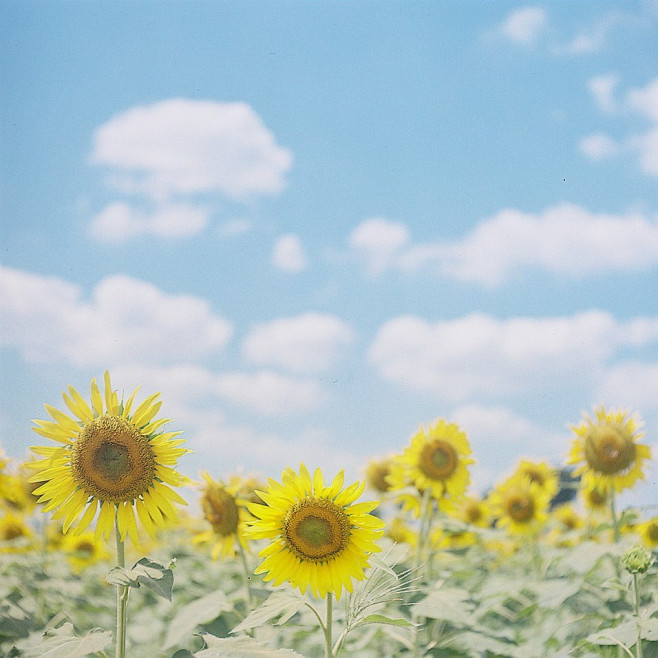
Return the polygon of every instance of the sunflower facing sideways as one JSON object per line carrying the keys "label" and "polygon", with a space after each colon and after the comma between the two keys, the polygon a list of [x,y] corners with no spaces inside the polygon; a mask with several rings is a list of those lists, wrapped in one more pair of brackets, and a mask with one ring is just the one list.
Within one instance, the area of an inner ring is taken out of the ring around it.
{"label": "sunflower facing sideways", "polygon": [[463,495],[470,481],[468,466],[474,463],[466,434],[454,423],[448,423],[441,418],[426,430],[421,426],[419,431],[412,437],[410,445],[393,461],[388,479],[393,490],[400,489],[413,485],[421,493],[429,489],[433,498],[439,501],[447,498],[452,503]]}
{"label": "sunflower facing sideways", "polygon": [[201,499],[201,505],[205,519],[212,527],[195,535],[192,540],[192,544],[212,543],[211,555],[214,561],[220,556],[224,559],[234,557],[238,546],[245,547],[246,542],[244,536],[245,520],[249,515],[246,509],[246,502],[238,498],[235,491],[212,479],[208,472],[203,472],[202,476],[205,482]]}
{"label": "sunflower facing sideways", "polygon": [[267,539],[272,542],[259,552],[264,561],[255,569],[255,574],[266,573],[265,579],[277,586],[287,581],[303,593],[308,589],[317,597],[324,598],[330,593],[339,599],[343,589],[353,592],[352,579],[361,580],[365,578],[364,570],[368,567],[368,554],[381,550],[375,541],[383,532],[384,522],[370,513],[378,506],[378,501],[355,503],[363,492],[366,482],[357,482],[343,489],[344,473],[338,473],[330,485],[326,487],[320,469],[316,469],[312,479],[305,465],[301,463],[299,474],[288,467],[282,472],[282,484],[270,478],[268,490],[256,492],[265,504],[248,504],[249,511],[255,518],[249,522],[248,537],[252,539]]}
{"label": "sunflower facing sideways", "polygon": [[43,512],[54,510],[53,519],[63,519],[63,533],[67,531],[77,519],[75,534],[82,534],[98,514],[94,536],[96,541],[102,536],[108,540],[116,520],[122,542],[128,534],[134,544],[138,544],[136,515],[149,534],[153,536],[155,528],[178,518],[173,503],[187,504],[171,487],[186,485],[189,481],[172,468],[187,449],[178,447],[185,441],[177,437],[181,432],[159,432],[168,419],[153,420],[160,409],[159,393],[150,396],[133,409],[137,388],[124,404],[112,389],[109,374],[106,370],[104,377],[105,390],[102,396],[94,378],[91,383],[91,407],[72,386],[62,397],[73,418],[49,405],[44,406],[53,420],[35,420],[35,432],[56,442],[57,446],[32,447],[33,452],[43,458],[26,465],[35,472],[29,481],[42,483],[34,492],[44,504]]}
{"label": "sunflower facing sideways", "polygon": [[581,465],[574,471],[574,475],[582,474],[584,487],[589,489],[597,486],[603,490],[613,489],[618,492],[631,487],[640,479],[644,478],[643,466],[645,460],[651,459],[651,452],[649,446],[637,442],[644,434],[640,429],[640,423],[626,411],[614,410],[608,411],[602,406],[595,410],[595,419],[586,415],[580,425],[572,427],[576,437],[572,444],[568,463]]}

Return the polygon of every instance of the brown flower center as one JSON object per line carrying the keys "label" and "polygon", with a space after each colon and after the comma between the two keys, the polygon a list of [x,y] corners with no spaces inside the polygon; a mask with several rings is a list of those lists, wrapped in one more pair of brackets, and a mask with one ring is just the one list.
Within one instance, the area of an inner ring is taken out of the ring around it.
{"label": "brown flower center", "polygon": [[287,513],[284,523],[284,537],[287,545],[294,554],[302,560],[316,562],[323,561],[342,552],[349,543],[350,535],[350,527],[348,518],[343,509],[334,503],[324,499],[306,498],[297,502]]}
{"label": "brown flower center", "polygon": [[436,439],[423,446],[420,456],[419,465],[421,471],[429,478],[435,480],[444,480],[449,478],[455,472],[458,462],[458,457],[455,448],[448,442],[440,439]]}
{"label": "brown flower center", "polygon": [[636,447],[630,435],[617,425],[594,426],[591,431],[585,438],[584,447],[585,456],[590,467],[597,472],[607,475],[612,475],[622,472],[634,463],[636,455]]}
{"label": "brown flower center", "polygon": [[71,467],[74,478],[89,495],[101,500],[115,502],[131,500],[143,493],[151,486],[155,477],[155,458],[147,438],[140,433],[131,423],[117,416],[106,415],[94,419],[85,425],[72,447]]}
{"label": "brown flower center", "polygon": [[379,492],[384,493],[390,489],[390,485],[387,478],[390,472],[390,466],[388,462],[378,462],[371,465],[368,469],[367,475],[368,479],[368,484],[374,489]]}
{"label": "brown flower center", "polygon": [[239,512],[237,504],[234,497],[227,491],[223,487],[215,485],[209,485],[201,501],[205,517],[211,524],[215,533],[223,537],[231,535],[237,532],[239,518]]}
{"label": "brown flower center", "polygon": [[526,523],[533,519],[535,509],[535,505],[533,499],[528,496],[520,494],[514,494],[508,499],[506,507],[507,514],[517,523]]}

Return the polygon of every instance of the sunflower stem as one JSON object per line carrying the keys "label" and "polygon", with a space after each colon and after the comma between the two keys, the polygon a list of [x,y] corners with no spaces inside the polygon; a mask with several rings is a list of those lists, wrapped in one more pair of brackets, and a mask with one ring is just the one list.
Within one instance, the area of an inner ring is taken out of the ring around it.
{"label": "sunflower stem", "polygon": [[636,658],[643,658],[642,642],[641,633],[641,628],[639,614],[639,607],[640,599],[639,595],[637,573],[633,573],[634,604],[634,613],[636,620],[637,630],[636,653]]}
{"label": "sunflower stem", "polygon": [[615,491],[613,485],[610,492],[610,510],[612,518],[614,535],[614,543],[619,543],[620,539],[620,535],[619,524],[616,512],[615,497]]}
{"label": "sunflower stem", "polygon": [[[126,644],[127,612],[127,607],[129,591],[129,587],[125,586],[117,585],[117,607],[116,638],[116,647],[115,658],[125,658]],[[117,566],[125,569],[125,545],[120,536],[118,521],[118,506],[115,510],[115,529]]]}
{"label": "sunflower stem", "polygon": [[248,567],[245,550],[238,538],[237,541],[243,569],[243,578],[245,590],[245,617],[249,615],[252,609],[251,577],[251,573]]}
{"label": "sunflower stem", "polygon": [[323,628],[325,636],[325,658],[334,658],[332,638],[333,607],[333,596],[331,592],[328,592],[326,599],[326,621]]}

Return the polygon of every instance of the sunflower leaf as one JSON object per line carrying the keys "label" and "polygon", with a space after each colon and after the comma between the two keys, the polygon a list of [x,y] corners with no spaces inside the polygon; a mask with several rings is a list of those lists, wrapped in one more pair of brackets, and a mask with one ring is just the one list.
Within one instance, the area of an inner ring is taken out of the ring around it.
{"label": "sunflower leaf", "polygon": [[253,611],[239,624],[230,632],[235,633],[259,627],[272,621],[276,625],[283,624],[307,605],[306,601],[302,596],[291,590],[282,589],[274,592],[258,608]]}
{"label": "sunflower leaf", "polygon": [[73,626],[69,621],[58,628],[47,628],[38,643],[25,649],[21,656],[25,658],[82,658],[99,651],[106,647],[112,640],[112,632],[99,629],[92,629],[86,635],[79,637],[73,632]]}
{"label": "sunflower leaf", "polygon": [[142,558],[129,570],[118,566],[111,569],[106,576],[106,582],[112,585],[138,588],[142,585],[146,586],[159,596],[171,602],[174,578],[172,569],[163,563],[146,558]]}
{"label": "sunflower leaf", "polygon": [[197,658],[262,658],[275,657],[302,658],[302,655],[289,649],[275,649],[261,643],[252,638],[245,636],[229,638],[218,638],[205,632],[201,636],[206,644],[205,648],[193,654]]}
{"label": "sunflower leaf", "polygon": [[402,627],[412,627],[415,625],[409,619],[401,618],[391,618],[381,614],[371,614],[366,617],[355,624],[354,628],[368,624],[381,624]]}

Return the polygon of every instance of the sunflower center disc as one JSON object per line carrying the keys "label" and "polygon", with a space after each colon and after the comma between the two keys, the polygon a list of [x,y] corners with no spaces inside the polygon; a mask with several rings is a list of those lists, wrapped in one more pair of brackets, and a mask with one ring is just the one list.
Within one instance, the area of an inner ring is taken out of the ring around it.
{"label": "sunflower center disc", "polygon": [[436,440],[425,445],[422,450],[419,465],[421,470],[428,478],[436,480],[443,480],[448,478],[455,472],[457,465],[457,454],[453,446],[446,442],[441,440]]}
{"label": "sunflower center disc", "polygon": [[218,487],[214,487],[206,492],[202,500],[202,506],[206,518],[212,526],[215,533],[221,536],[226,536],[234,534],[237,532],[239,517],[238,507],[233,496],[222,488]]}
{"label": "sunflower center disc", "polygon": [[116,502],[131,500],[143,493],[151,486],[155,477],[155,457],[147,439],[128,420],[112,415],[106,415],[94,419],[85,425],[72,447],[71,467],[75,480],[89,495],[105,501]]}
{"label": "sunflower center disc", "polygon": [[525,497],[513,497],[508,504],[508,514],[515,522],[523,523],[532,519],[534,512],[534,504],[532,500]]}
{"label": "sunflower center disc", "polygon": [[594,470],[607,475],[611,475],[621,472],[631,465],[635,459],[635,445],[631,439],[617,427],[611,426],[595,427],[585,440],[585,455],[588,462]]}
{"label": "sunflower center disc", "polygon": [[339,553],[346,547],[349,541],[350,533],[349,521],[343,509],[332,502],[324,499],[306,498],[296,503],[287,514],[284,524],[284,536],[288,546],[301,560],[321,561]]}

